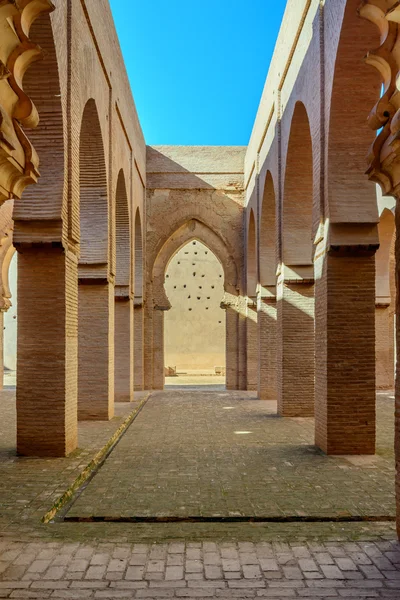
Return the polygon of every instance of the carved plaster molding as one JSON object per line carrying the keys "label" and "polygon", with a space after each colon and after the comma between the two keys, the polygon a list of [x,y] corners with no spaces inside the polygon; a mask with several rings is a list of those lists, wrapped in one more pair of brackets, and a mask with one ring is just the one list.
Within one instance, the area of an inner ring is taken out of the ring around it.
{"label": "carved plaster molding", "polygon": [[376,25],[380,32],[380,47],[370,51],[365,58],[367,64],[371,65],[377,69],[382,77],[383,87],[382,94],[369,116],[368,122],[371,128],[378,132],[368,155],[368,167],[367,174],[370,179],[380,185],[384,194],[400,195],[400,31],[400,2],[396,0],[364,0],[358,10],[360,15]]}
{"label": "carved plaster molding", "polygon": [[42,49],[28,38],[31,25],[40,14],[54,11],[54,6],[51,0],[0,0],[0,203],[13,197],[20,198],[26,186],[36,182],[39,175],[38,167],[39,159],[23,128],[37,127],[39,119],[37,111],[32,101],[23,89],[23,77],[30,65],[42,57]]}

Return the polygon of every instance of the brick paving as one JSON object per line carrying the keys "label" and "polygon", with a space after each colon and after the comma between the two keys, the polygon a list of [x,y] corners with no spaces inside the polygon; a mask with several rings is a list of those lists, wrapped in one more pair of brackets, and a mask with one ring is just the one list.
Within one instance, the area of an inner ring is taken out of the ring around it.
{"label": "brick paving", "polygon": [[111,421],[99,423],[82,421],[79,425],[79,449],[69,457],[54,459],[18,457],[16,453],[16,426],[15,389],[7,389],[0,392],[0,531],[4,532],[14,526],[19,530],[28,529],[36,524],[74,481],[91,460],[100,450],[137,405],[143,394],[137,394],[135,403],[117,403],[115,409],[115,416]]}
{"label": "brick paving", "polygon": [[314,420],[309,418],[277,418],[275,403],[257,400],[251,393],[235,392],[183,391],[177,390],[154,393],[109,458],[70,510],[67,517],[147,517],[152,516],[175,517],[238,517],[245,516],[268,517],[310,516],[314,517],[391,516],[395,515],[393,440],[393,400],[384,394],[378,398],[378,452],[374,457],[327,457],[313,446]]}
{"label": "brick paving", "polygon": [[[274,600],[290,598],[400,598],[400,546],[396,541],[393,523],[172,523],[156,524],[40,522],[41,517],[113,434],[134,407],[124,404],[117,407],[117,417],[109,423],[80,423],[80,450],[67,459],[30,459],[17,457],[15,453],[15,400],[12,390],[0,393],[0,598],[166,598],[270,598]],[[241,507],[246,499],[255,508],[268,506],[282,479],[290,492],[280,503],[283,510],[294,510],[293,497],[313,507],[311,486],[304,487],[301,479],[312,481],[306,471],[319,470],[320,460],[327,466],[331,479],[329,509],[349,506],[382,513],[393,510],[393,399],[387,394],[378,394],[378,452],[376,457],[328,458],[311,450],[313,422],[309,419],[279,419],[273,416],[274,406],[258,402],[250,395],[203,391],[201,395],[171,390],[150,400],[71,510],[75,510],[86,494],[96,487],[105,499],[109,490],[99,488],[102,476],[113,460],[122,484],[114,479],[113,502],[134,506],[126,494],[132,494],[132,487],[126,486],[127,475],[133,481],[140,477],[147,460],[153,459],[157,486],[151,488],[154,497],[150,508],[177,509],[177,499],[186,499],[208,477],[220,477],[218,490],[230,483],[233,497]],[[217,498],[225,498],[225,494],[210,495],[210,487],[195,496],[195,503],[179,504],[191,510],[201,505],[209,511],[217,500],[224,511],[230,509]],[[256,495],[250,489],[256,479],[250,470],[260,470]],[[149,489],[141,490],[135,487],[135,496],[151,498]],[[124,466],[130,455],[135,456],[130,475]],[[166,469],[175,454],[183,448],[183,457]],[[271,492],[266,504],[264,498],[267,483]],[[215,466],[218,461],[226,467],[225,474]],[[139,436],[139,423],[146,434]],[[254,504],[257,495],[263,504]],[[163,457],[159,444],[165,444]],[[182,487],[183,475],[188,487]]]}
{"label": "brick paving", "polygon": [[400,598],[400,546],[394,542],[300,543],[237,542],[233,543],[198,542],[159,544],[96,543],[91,545],[76,543],[8,543],[0,541],[0,598],[102,598],[110,600],[116,598],[267,598],[278,600],[289,598],[317,599],[328,598]]}

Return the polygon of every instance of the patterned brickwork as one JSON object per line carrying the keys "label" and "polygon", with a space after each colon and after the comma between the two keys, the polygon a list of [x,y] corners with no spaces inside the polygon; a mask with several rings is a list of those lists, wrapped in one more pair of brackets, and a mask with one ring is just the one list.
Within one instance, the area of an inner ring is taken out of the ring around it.
{"label": "patterned brickwork", "polygon": [[265,400],[273,400],[277,399],[277,318],[276,297],[260,300],[258,304],[258,394],[260,399]]}
{"label": "patterned brickwork", "polygon": [[114,377],[114,330],[113,326],[114,304],[114,285],[94,282],[79,284],[79,347],[78,356],[79,362],[78,385],[78,415],[80,420],[94,419],[107,420],[113,417]]}
{"label": "patterned brickwork", "polygon": [[305,283],[287,283],[281,280],[278,282],[277,303],[277,367],[278,389],[278,413],[282,416],[312,416],[314,412],[314,285]]}
{"label": "patterned brickwork", "polygon": [[[18,272],[19,327],[17,363],[17,409],[18,413],[17,434],[18,453],[30,455],[62,456],[74,450],[77,443],[76,392],[77,336],[77,265],[74,257],[66,256],[62,248],[40,246],[19,248]],[[41,349],[39,354],[35,350],[37,346]],[[40,376],[36,373],[39,366]]]}
{"label": "patterned brickwork", "polygon": [[[316,314],[317,325],[316,334],[318,359],[316,374],[316,444],[327,453],[334,454],[373,454],[375,450],[375,323],[374,319],[375,303],[375,266],[373,257],[338,257],[327,255],[324,259],[324,265],[321,279],[317,282],[318,300]],[[323,347],[319,348],[321,342],[326,344],[326,354]],[[319,334],[325,337],[320,341]],[[360,295],[361,286],[364,291]]]}

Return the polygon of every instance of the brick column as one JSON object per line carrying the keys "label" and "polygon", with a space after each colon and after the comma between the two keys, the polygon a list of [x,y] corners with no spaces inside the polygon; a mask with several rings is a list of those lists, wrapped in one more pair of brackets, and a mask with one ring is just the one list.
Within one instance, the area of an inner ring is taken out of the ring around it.
{"label": "brick column", "polygon": [[225,309],[226,327],[226,390],[238,390],[238,313],[231,305],[222,303],[220,307]]}
{"label": "brick column", "polygon": [[315,437],[316,445],[328,454],[373,454],[375,450],[375,269],[374,256],[363,256],[317,252],[315,261],[316,277],[316,342]]}
{"label": "brick column", "polygon": [[276,287],[264,288],[263,294],[258,299],[258,395],[261,400],[277,400],[277,388],[276,373],[277,369],[276,350],[277,320],[276,295]]}
{"label": "brick column", "polygon": [[135,298],[134,307],[134,389],[140,391],[145,389],[144,382],[144,313],[142,301],[143,300]]}
{"label": "brick column", "polygon": [[376,385],[377,389],[387,389],[392,390],[394,387],[394,381],[395,369],[394,367],[395,353],[394,343],[395,315],[393,308],[394,301],[389,305],[376,304],[375,317],[376,339]]}
{"label": "brick column", "polygon": [[80,420],[110,420],[114,415],[114,286],[105,279],[79,277],[79,317],[78,356],[79,360],[78,377],[78,416]]}
{"label": "brick column", "polygon": [[246,369],[247,375],[247,391],[256,391],[258,387],[258,332],[256,302],[254,299],[249,299],[248,302],[246,318],[246,359],[247,365]]}
{"label": "brick column", "polygon": [[77,447],[77,260],[76,256],[50,244],[18,245],[18,331],[17,372],[17,450],[19,454],[30,456],[66,456]]}
{"label": "brick column", "polygon": [[133,367],[134,363],[133,356],[133,301],[127,294],[127,290],[124,292],[117,287],[115,291],[115,347],[114,369],[115,401],[120,402],[129,402],[133,400]]}
{"label": "brick column", "polygon": [[164,388],[165,380],[164,367],[165,369],[164,360],[164,311],[159,309],[154,309],[153,314],[153,390],[161,390]]}
{"label": "brick column", "polygon": [[278,390],[278,414],[282,416],[299,417],[313,416],[314,412],[314,295],[313,270],[312,266],[301,267],[291,267],[283,266],[277,282],[277,368]]}

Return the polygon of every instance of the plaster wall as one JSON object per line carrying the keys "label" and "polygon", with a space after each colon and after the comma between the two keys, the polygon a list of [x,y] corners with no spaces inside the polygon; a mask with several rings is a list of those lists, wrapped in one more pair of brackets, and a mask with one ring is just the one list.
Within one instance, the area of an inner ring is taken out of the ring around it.
{"label": "plaster wall", "polygon": [[165,366],[176,367],[178,371],[186,371],[214,372],[216,367],[225,367],[225,312],[220,305],[224,295],[222,266],[213,253],[201,242],[194,240],[184,246],[172,259],[167,270],[165,286],[166,293],[172,308],[166,312],[164,322],[165,358]]}

